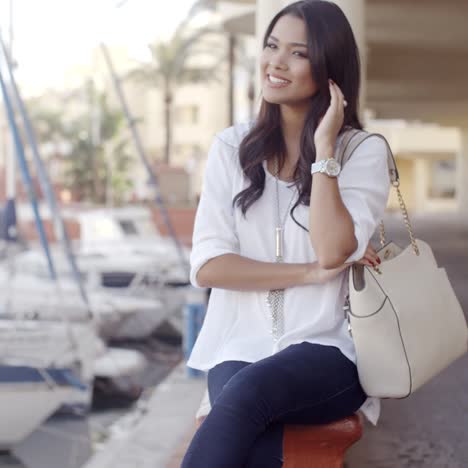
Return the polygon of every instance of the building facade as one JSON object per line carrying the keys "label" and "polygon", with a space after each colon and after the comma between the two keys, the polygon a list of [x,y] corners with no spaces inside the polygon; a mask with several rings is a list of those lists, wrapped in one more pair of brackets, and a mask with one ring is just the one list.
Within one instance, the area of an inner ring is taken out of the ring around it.
{"label": "building facade", "polygon": [[[422,3],[416,0],[332,0],[343,10],[351,24],[361,53],[362,73],[361,116],[367,130],[378,131],[387,137],[396,156],[402,180],[402,186],[410,208],[416,212],[437,211],[455,211],[468,215],[468,89],[465,84],[468,73],[468,32],[464,18],[468,17],[468,2],[461,0],[429,0]],[[232,14],[225,19],[225,28],[228,33],[249,34],[256,39],[256,52],[260,53],[262,36],[269,22],[280,9],[294,1],[288,0],[220,0],[217,5],[220,11],[233,3],[243,10],[236,14]],[[389,206],[396,208],[396,199],[392,197]],[[257,71],[257,94],[259,88]]]}

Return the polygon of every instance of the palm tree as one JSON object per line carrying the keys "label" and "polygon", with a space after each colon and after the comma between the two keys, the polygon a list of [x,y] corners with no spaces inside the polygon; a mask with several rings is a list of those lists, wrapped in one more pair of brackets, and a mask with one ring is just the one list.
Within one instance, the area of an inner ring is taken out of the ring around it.
{"label": "palm tree", "polygon": [[129,171],[130,165],[134,162],[127,147],[128,141],[124,116],[122,112],[111,107],[108,102],[106,94],[97,91],[90,80],[87,87],[91,105],[91,110],[86,112],[73,122],[73,137],[71,141],[71,150],[68,156],[69,166],[66,176],[69,188],[83,198],[99,203],[111,202],[122,203],[132,186]]}
{"label": "palm tree", "polygon": [[64,162],[63,185],[76,195],[79,200],[85,200],[101,203],[105,202],[122,203],[132,187],[129,170],[133,160],[127,147],[128,139],[123,112],[110,107],[105,94],[98,91],[90,79],[84,88],[80,88],[74,91],[71,98],[83,101],[83,96],[86,95],[86,104],[79,114],[67,118],[64,114],[68,108],[65,104],[70,96],[63,98],[63,107],[59,109],[50,107],[41,99],[30,101],[29,105],[39,143],[51,147],[51,157],[59,159]]}
{"label": "palm tree", "polygon": [[[215,2],[211,0],[199,0],[193,5],[186,18],[179,24],[171,38],[167,41],[159,41],[149,45],[152,61],[147,64],[143,64],[129,74],[130,77],[162,90],[164,103],[165,142],[164,161],[169,165],[172,137],[172,113],[174,94],[178,87],[186,83],[220,82],[219,67],[226,59],[226,54],[220,42],[221,32],[219,28],[207,27],[191,30],[190,25],[191,21],[200,11],[213,8]],[[194,66],[190,62],[195,56],[209,55],[215,60],[210,66]]]}

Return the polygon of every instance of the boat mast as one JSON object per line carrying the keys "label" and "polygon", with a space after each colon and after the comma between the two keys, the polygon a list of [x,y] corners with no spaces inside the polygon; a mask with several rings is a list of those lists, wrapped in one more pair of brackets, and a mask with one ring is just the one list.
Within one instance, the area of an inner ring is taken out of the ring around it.
{"label": "boat mast", "polygon": [[91,318],[92,315],[89,300],[72,250],[70,238],[69,238],[49,177],[39,152],[36,136],[25,106],[16,83],[13,71],[13,63],[0,32],[0,51],[3,57],[7,67],[10,83],[10,87],[14,102],[21,115],[24,126],[24,130],[32,151],[33,160],[39,180],[40,186],[49,206],[51,213],[54,227],[58,237],[61,241],[74,278],[79,290],[82,299]]}
{"label": "boat mast", "polygon": [[149,162],[144,149],[136,126],[136,122],[131,114],[122,89],[120,82],[113,65],[110,54],[105,44],[101,42],[101,49],[107,66],[112,79],[113,84],[126,118],[138,155],[144,166],[148,174],[151,184],[154,188],[156,193],[155,197],[155,201],[161,212],[165,224],[177,250],[182,267],[187,271],[189,267],[188,260],[185,255],[172,223],[166,206],[160,192],[160,187],[157,176]]}
{"label": "boat mast", "polygon": [[56,271],[54,265],[51,255],[49,246],[43,222],[39,213],[39,208],[37,200],[37,196],[29,169],[23,145],[22,144],[19,132],[14,116],[13,106],[9,96],[6,84],[0,68],[0,86],[4,101],[7,117],[14,143],[14,145],[20,168],[20,172],[23,179],[26,192],[32,207],[41,244],[46,256],[50,275],[53,280],[57,279]]}
{"label": "boat mast", "polygon": [[[12,133],[7,131],[6,136],[6,161],[5,168],[6,190],[6,204],[4,214],[4,222],[5,230],[2,234],[6,241],[11,242],[15,242],[18,240],[16,222],[16,167],[15,146]],[[14,38],[13,27],[13,0],[9,0],[9,33],[8,50],[13,64],[13,42]]]}

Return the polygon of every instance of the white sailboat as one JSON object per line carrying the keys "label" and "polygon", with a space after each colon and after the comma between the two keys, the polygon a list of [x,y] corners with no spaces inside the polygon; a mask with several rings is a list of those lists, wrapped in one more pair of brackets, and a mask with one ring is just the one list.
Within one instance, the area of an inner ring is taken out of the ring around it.
{"label": "white sailboat", "polygon": [[[122,288],[126,295],[133,297],[156,298],[162,301],[167,312],[166,318],[177,330],[182,331],[182,315],[189,283],[189,273],[188,264],[183,264],[172,240],[161,235],[153,220],[151,212],[147,207],[137,206],[88,210],[73,215],[79,220],[80,238],[77,257],[80,268],[90,279],[104,287]],[[182,247],[182,253],[188,263],[191,251],[188,247]],[[69,211],[66,216],[73,216]]]}
{"label": "white sailboat", "polygon": [[[89,320],[89,312],[81,298],[75,283],[68,272],[59,270],[59,281],[52,281],[48,276],[47,265],[42,252],[31,250],[18,254],[13,258],[0,264],[0,317],[45,320],[61,320],[65,315],[69,321]],[[106,339],[145,339],[165,319],[168,312],[161,300],[156,297],[148,298],[126,295],[100,287],[88,288],[89,304],[100,336]]]}
{"label": "white sailboat", "polygon": [[[71,386],[58,384],[50,378],[46,378],[47,373],[46,369],[39,373],[35,368],[14,366],[0,366],[0,416],[2,420],[0,427],[0,449],[9,450],[16,444],[22,441],[38,427],[66,401],[70,398],[73,390]],[[14,380],[12,374],[16,374]]]}
{"label": "white sailboat", "polygon": [[[76,252],[80,266],[83,271],[96,271],[100,273],[102,286],[129,286],[131,281],[136,277],[144,277],[146,273],[153,281],[161,282],[167,285],[185,285],[189,282],[187,265],[183,265],[172,240],[161,235],[152,218],[151,212],[147,207],[139,206],[127,206],[129,207],[97,209],[83,211],[75,215],[80,227],[80,236],[79,247]],[[190,253],[190,248],[182,247],[183,256],[188,260]],[[114,285],[112,280],[114,275]]]}
{"label": "white sailboat", "polygon": [[104,344],[96,335],[92,326],[88,324],[76,324],[71,326],[64,323],[48,322],[0,320],[0,419],[6,423],[0,424],[0,447],[7,448],[19,442],[36,428],[47,418],[63,405],[81,410],[88,408],[91,400],[95,358],[105,352]]}
{"label": "white sailboat", "polygon": [[[0,320],[0,417],[2,421],[2,427],[0,431],[0,447],[9,448],[32,432],[35,428],[59,407],[73,397],[70,393],[75,388],[81,390],[89,389],[88,380],[94,379],[96,353],[102,352],[103,343],[97,336],[93,325],[89,320],[83,324],[72,323],[62,309],[62,321]],[[50,257],[48,243],[43,224],[40,217],[36,195],[15,116],[15,105],[20,110],[22,123],[31,146],[34,160],[41,185],[54,212],[54,221],[61,221],[57,205],[41,160],[28,116],[16,86],[12,71],[11,48],[8,53],[0,36],[2,56],[9,73],[9,84],[8,88],[1,71],[0,82],[8,118],[23,179],[30,202],[33,208],[42,246],[47,257],[51,277],[55,279],[57,275]],[[16,235],[10,230],[15,228],[14,203],[14,189],[16,182],[14,171],[14,157],[10,159],[9,184],[8,195],[12,215],[6,230],[2,225],[2,235],[8,243],[15,241]],[[23,289],[24,299],[31,295],[29,289]],[[66,245],[69,261],[74,264],[70,250]],[[7,300],[6,315],[13,301]],[[86,301],[86,293],[81,287],[82,299]],[[58,296],[63,301],[63,293]]]}

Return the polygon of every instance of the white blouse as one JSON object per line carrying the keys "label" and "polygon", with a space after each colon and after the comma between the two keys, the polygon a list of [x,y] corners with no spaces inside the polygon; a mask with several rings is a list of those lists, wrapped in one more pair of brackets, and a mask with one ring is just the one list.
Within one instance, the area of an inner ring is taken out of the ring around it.
{"label": "white blouse", "polygon": [[[188,361],[187,366],[205,371],[226,360],[254,362],[274,354],[292,344],[307,342],[336,346],[352,361],[356,363],[354,343],[348,331],[343,311],[344,300],[347,293],[347,275],[345,271],[324,285],[315,284],[286,288],[284,298],[284,334],[275,342],[271,334],[271,321],[266,299],[268,291],[236,291],[213,288],[202,328]],[[196,276],[200,268],[209,260],[220,255],[232,253],[263,262],[275,262],[275,230],[277,213],[275,177],[268,171],[265,162],[263,166],[266,174],[264,193],[248,210],[245,219],[239,208],[233,209],[232,201],[237,193],[249,186],[250,181],[243,175],[238,156],[238,146],[254,121],[235,125],[216,134],[208,155],[202,191],[194,226],[190,279],[193,286],[198,287]],[[378,137],[370,137],[363,142],[344,166],[338,178],[340,193],[344,204],[353,218],[358,248],[345,262],[357,261],[363,257],[370,239],[383,216],[390,189],[386,144]],[[303,263],[316,262],[317,258],[307,232],[296,224],[289,214],[284,225],[284,263]],[[360,409],[373,424],[377,424],[380,413],[380,399],[369,397]],[[297,189],[287,182],[279,180],[280,211],[283,217],[293,192],[297,195]],[[309,206],[299,205],[294,211],[294,216],[305,228],[309,226]]]}

